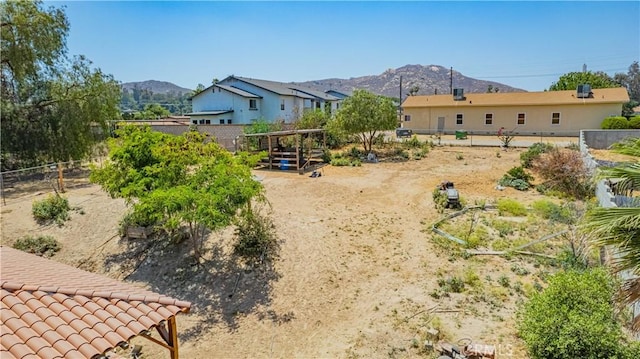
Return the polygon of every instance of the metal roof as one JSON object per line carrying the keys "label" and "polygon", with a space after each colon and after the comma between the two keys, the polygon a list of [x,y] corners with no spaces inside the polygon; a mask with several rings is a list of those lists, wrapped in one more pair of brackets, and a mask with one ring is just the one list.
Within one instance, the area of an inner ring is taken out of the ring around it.
{"label": "metal roof", "polygon": [[215,111],[205,111],[189,113],[186,115],[193,116],[200,116],[213,115],[217,115],[234,112],[234,110],[219,110]]}
{"label": "metal roof", "polygon": [[231,86],[218,84],[214,84],[213,87],[218,87],[235,94],[248,98],[262,98],[262,97],[251,93]]}

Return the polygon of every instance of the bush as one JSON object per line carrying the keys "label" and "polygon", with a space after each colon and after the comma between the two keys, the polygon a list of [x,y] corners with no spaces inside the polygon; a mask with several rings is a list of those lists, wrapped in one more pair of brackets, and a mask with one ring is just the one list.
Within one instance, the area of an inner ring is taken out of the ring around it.
{"label": "bush", "polygon": [[512,187],[522,191],[529,189],[531,186],[531,181],[533,181],[534,177],[525,171],[525,169],[521,166],[511,168],[499,181],[499,185]]}
{"label": "bush", "polygon": [[634,116],[629,119],[629,122],[630,128],[635,129],[640,129],[640,116]]}
{"label": "bush", "polygon": [[555,147],[552,143],[546,143],[538,142],[529,147],[526,151],[520,154],[520,158],[522,167],[526,168],[530,168],[533,161],[538,158],[541,154],[549,151]]}
{"label": "bush", "polygon": [[70,207],[67,199],[56,194],[47,196],[45,199],[38,201],[34,201],[32,205],[32,215],[37,222],[43,224],[54,221],[59,225],[62,225],[65,221],[69,219],[69,213]]}
{"label": "bush", "polygon": [[17,249],[40,256],[47,257],[51,257],[62,248],[58,241],[51,236],[42,236],[34,237],[30,236],[26,236],[19,239],[13,244],[13,248]]}
{"label": "bush", "polygon": [[330,164],[333,166],[361,166],[362,162],[358,159],[355,159],[351,160],[347,158],[342,158],[338,157],[331,160]]}
{"label": "bush", "polygon": [[541,217],[552,221],[561,223],[570,224],[574,223],[576,219],[576,214],[574,209],[569,206],[563,206],[559,205],[547,200],[538,200],[540,201],[535,201],[532,205],[534,212]]}
{"label": "bush", "polygon": [[272,260],[277,256],[279,245],[272,220],[267,216],[252,212],[244,212],[237,221],[235,233],[236,237],[236,241],[234,245],[234,253],[242,258],[248,263],[254,265],[262,263],[266,260]]}
{"label": "bush", "polygon": [[626,118],[622,116],[613,116],[611,117],[605,118],[601,124],[601,128],[604,129],[627,129],[631,128],[631,126],[630,121]]}
{"label": "bush", "polygon": [[439,279],[438,282],[439,287],[446,293],[452,292],[455,293],[463,293],[465,285],[465,281],[461,278],[454,276],[455,277],[450,277],[446,279]]}
{"label": "bush", "polygon": [[533,162],[532,169],[545,180],[544,184],[545,190],[556,190],[579,199],[584,199],[593,195],[592,185],[586,168],[582,160],[580,153],[571,150],[555,148],[550,151],[542,155]]}
{"label": "bush", "polygon": [[616,320],[612,300],[615,290],[615,285],[610,275],[603,269],[593,269],[586,271],[575,271],[561,272],[551,277],[547,288],[540,293],[533,293],[530,300],[518,309],[516,318],[519,334],[526,344],[530,356],[535,359],[540,358],[633,358],[634,353],[628,349],[620,325]]}
{"label": "bush", "polygon": [[509,198],[498,199],[497,206],[500,215],[509,214],[516,216],[526,216],[527,211],[524,205],[517,201]]}

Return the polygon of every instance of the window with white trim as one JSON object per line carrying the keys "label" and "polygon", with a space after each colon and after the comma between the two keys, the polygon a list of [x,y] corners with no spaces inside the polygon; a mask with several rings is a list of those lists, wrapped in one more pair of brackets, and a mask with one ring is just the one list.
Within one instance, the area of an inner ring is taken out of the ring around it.
{"label": "window with white trim", "polygon": [[456,117],[456,125],[462,125],[463,123],[463,114],[457,114]]}
{"label": "window with white trim", "polygon": [[517,116],[517,125],[525,125],[526,117],[525,113],[518,113]]}
{"label": "window with white trim", "polygon": [[227,124],[232,124],[232,119],[227,119]]}
{"label": "window with white trim", "polygon": [[249,109],[252,110],[257,110],[257,100],[255,99],[250,99],[249,102]]}
{"label": "window with white trim", "polygon": [[210,119],[206,119],[205,122],[205,124],[210,125],[211,124],[211,120]]}
{"label": "window with white trim", "polygon": [[404,121],[406,122],[410,122],[411,120],[411,115],[405,115],[404,117]]}
{"label": "window with white trim", "polygon": [[285,100],[283,99],[281,100],[281,104],[280,106],[281,110],[285,110]]}
{"label": "window with white trim", "polygon": [[225,122],[225,120],[224,119],[220,119],[219,122],[219,124],[224,124]]}
{"label": "window with white trim", "polygon": [[551,123],[553,125],[558,125],[560,124],[560,120],[561,116],[559,112],[554,112],[553,114],[552,112]]}
{"label": "window with white trim", "polygon": [[485,115],[485,125],[492,125],[493,123],[493,115],[492,113],[488,113],[486,114]]}

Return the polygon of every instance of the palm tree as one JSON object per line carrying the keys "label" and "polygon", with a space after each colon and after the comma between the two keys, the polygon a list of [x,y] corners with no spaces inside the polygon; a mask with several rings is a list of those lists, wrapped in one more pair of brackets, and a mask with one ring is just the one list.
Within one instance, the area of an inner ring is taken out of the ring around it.
{"label": "palm tree", "polygon": [[[595,244],[605,246],[612,246],[616,249],[613,261],[614,270],[623,275],[623,283],[620,294],[622,303],[631,304],[640,300],[640,208],[637,204],[633,207],[595,208],[586,213],[582,226],[585,232],[589,233]],[[640,162],[629,165],[622,165],[617,167],[606,169],[601,172],[601,177],[621,179],[615,185],[615,191],[628,196],[632,195],[633,190],[640,190]],[[640,313],[632,319],[631,329],[637,332],[640,331]]]}

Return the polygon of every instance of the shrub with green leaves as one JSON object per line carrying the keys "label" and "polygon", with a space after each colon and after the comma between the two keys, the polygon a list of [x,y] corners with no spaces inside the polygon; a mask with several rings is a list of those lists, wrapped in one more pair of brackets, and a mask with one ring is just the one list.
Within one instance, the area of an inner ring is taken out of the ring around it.
{"label": "shrub with green leaves", "polygon": [[541,154],[549,151],[555,147],[552,143],[545,143],[539,142],[532,145],[524,152],[520,154],[520,160],[523,168],[530,168],[534,160],[538,158]]}
{"label": "shrub with green leaves", "polygon": [[636,344],[630,346],[616,318],[612,299],[616,290],[615,282],[605,269],[598,268],[584,271],[576,271],[560,272],[550,277],[548,287],[539,293],[533,292],[530,300],[520,307],[517,313],[517,326],[519,335],[524,341],[532,359],[554,358],[559,359],[590,358],[638,358],[640,347]]}
{"label": "shrub with green leaves", "polygon": [[509,214],[515,216],[526,216],[527,211],[524,205],[517,201],[509,198],[503,198],[498,200],[497,205],[498,210],[500,215]]}
{"label": "shrub with green leaves", "polygon": [[37,222],[41,224],[45,224],[53,221],[59,225],[61,225],[70,218],[68,213],[70,209],[69,203],[67,199],[57,194],[47,196],[45,199],[33,202],[32,207],[32,215]]}
{"label": "shrub with green leaves", "polygon": [[236,241],[234,245],[234,253],[245,259],[249,263],[254,265],[262,263],[266,260],[273,260],[277,255],[279,246],[274,224],[270,217],[255,212],[245,211],[237,220],[235,233],[236,237]]}
{"label": "shrub with green leaves", "polygon": [[52,256],[61,249],[61,246],[57,240],[51,236],[39,236],[35,237],[31,236],[26,236],[19,239],[13,244],[13,248],[17,249],[40,256],[46,257],[50,257]]}
{"label": "shrub with green leaves", "polygon": [[576,216],[575,209],[568,205],[559,205],[552,202],[548,200],[538,200],[533,203],[532,206],[534,213],[545,219],[560,223],[571,224],[575,222]]}
{"label": "shrub with green leaves", "polygon": [[626,117],[620,116],[613,116],[605,118],[601,124],[601,128],[604,129],[627,129],[631,128],[631,125],[629,121]]}
{"label": "shrub with green leaves", "polygon": [[531,181],[533,181],[533,176],[526,172],[522,166],[518,166],[512,168],[500,179],[499,184],[503,186],[507,186],[515,188],[522,191],[529,189],[531,186]]}

